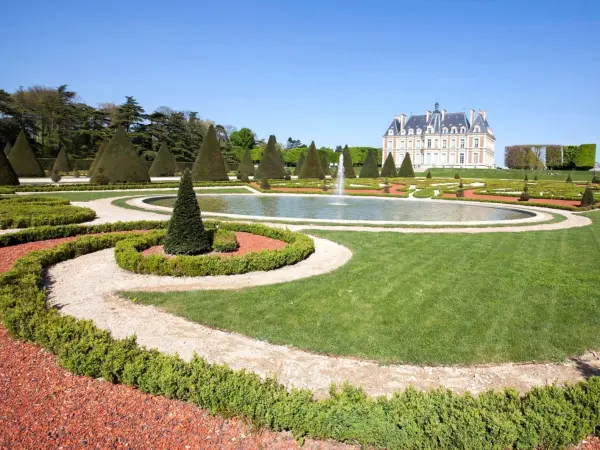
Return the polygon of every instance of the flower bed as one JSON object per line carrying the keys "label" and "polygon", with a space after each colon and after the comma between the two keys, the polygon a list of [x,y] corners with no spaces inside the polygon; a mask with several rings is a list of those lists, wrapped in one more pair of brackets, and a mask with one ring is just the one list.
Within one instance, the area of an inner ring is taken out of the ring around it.
{"label": "flower bed", "polygon": [[144,250],[163,243],[166,231],[158,231],[142,236],[136,236],[118,243],[115,248],[115,258],[118,265],[122,268],[137,273],[176,276],[200,276],[240,274],[255,271],[263,271],[272,270],[299,262],[314,252],[314,244],[311,238],[302,234],[255,224],[226,223],[212,222],[207,224],[207,229],[247,232],[280,240],[288,244],[282,249],[253,252],[238,256],[223,258],[217,255],[198,255],[194,256],[180,255],[175,256],[151,255],[144,255]]}
{"label": "flower bed", "polygon": [[44,197],[25,196],[21,197],[6,197],[0,198],[0,228],[22,228],[49,225],[59,225],[85,222],[92,220],[96,217],[95,211],[89,208],[71,206],[69,201],[60,198]]}

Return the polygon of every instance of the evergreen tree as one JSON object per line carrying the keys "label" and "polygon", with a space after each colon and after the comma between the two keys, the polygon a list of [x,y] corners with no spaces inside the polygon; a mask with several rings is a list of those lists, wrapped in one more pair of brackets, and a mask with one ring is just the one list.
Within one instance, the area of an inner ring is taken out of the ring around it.
{"label": "evergreen tree", "polygon": [[373,152],[369,150],[366,157],[363,165],[359,173],[359,178],[375,178],[379,177],[379,173],[376,160],[375,161],[375,156]]}
{"label": "evergreen tree", "polygon": [[192,177],[193,181],[227,181],[229,180],[222,155],[219,142],[216,133],[215,127],[211,124],[207,132],[199,152],[194,163],[192,170]]}
{"label": "evergreen tree", "polygon": [[587,186],[582,197],[581,203],[580,206],[582,207],[595,205],[596,202],[594,198],[593,192],[590,186]]}
{"label": "evergreen tree", "polygon": [[414,178],[415,176],[410,156],[410,155],[407,151],[404,158],[400,168],[398,172],[398,176],[404,178]]}
{"label": "evergreen tree", "polygon": [[4,148],[4,153],[7,157],[9,156],[12,149],[12,146],[9,141]]}
{"label": "evergreen tree", "polygon": [[71,171],[72,167],[64,146],[61,146],[61,148],[56,159],[53,167],[52,172],[61,173],[67,173]]}
{"label": "evergreen tree", "polygon": [[525,174],[524,181],[527,182],[528,180],[528,176],[529,175]]}
{"label": "evergreen tree", "polygon": [[591,182],[595,184],[599,184],[600,182],[600,177],[597,176],[595,172],[594,171],[593,177],[591,181]]}
{"label": "evergreen tree", "polygon": [[319,156],[313,140],[309,146],[305,160],[299,175],[299,179],[324,179],[324,175]]}
{"label": "evergreen tree", "polygon": [[176,162],[175,157],[170,151],[167,145],[163,142],[150,168],[149,173],[150,177],[156,177],[173,176],[176,171]]}
{"label": "evergreen tree", "polygon": [[276,140],[274,135],[270,135],[267,145],[263,153],[258,167],[255,172],[255,179],[262,179],[266,178],[271,179],[284,179],[285,174],[285,170],[280,153],[276,146]]}
{"label": "evergreen tree", "polygon": [[28,140],[24,132],[21,130],[8,158],[13,168],[19,177],[44,177],[45,174],[29,144]]}
{"label": "evergreen tree", "polygon": [[567,183],[571,183],[573,182],[571,176],[571,174],[569,173],[567,178],[566,181]]}
{"label": "evergreen tree", "polygon": [[331,175],[331,173],[329,167],[329,163],[327,155],[324,151],[321,155],[321,159],[320,160],[322,169],[325,176],[330,175]]}
{"label": "evergreen tree", "polygon": [[304,153],[301,153],[297,163],[294,171],[294,175],[299,175],[305,160],[305,158]]}
{"label": "evergreen tree", "polygon": [[237,170],[238,177],[243,177],[244,175],[248,177],[250,176],[254,176],[255,172],[255,168],[251,157],[251,153],[250,149],[246,149]]}
{"label": "evergreen tree", "polygon": [[350,151],[347,145],[345,145],[342,152],[343,156],[344,170],[344,175],[346,179],[356,178],[356,174],[353,166],[353,162]]}
{"label": "evergreen tree", "polygon": [[426,175],[427,180],[428,179],[431,179],[432,177],[431,170],[429,169]]}
{"label": "evergreen tree", "polygon": [[178,255],[194,255],[210,251],[212,244],[210,238],[204,227],[201,217],[201,213],[195,192],[194,193],[192,178],[190,171],[186,169],[182,176],[177,197],[164,241],[164,249],[166,253]]}
{"label": "evergreen tree", "polygon": [[18,185],[20,184],[16,173],[4,152],[0,152],[0,185]]}
{"label": "evergreen tree", "polygon": [[135,98],[131,96],[126,96],[126,102],[123,104],[118,106],[115,111],[112,122],[113,127],[124,127],[126,132],[134,131],[133,128],[138,124],[142,122],[145,116],[143,107],[139,105]]}
{"label": "evergreen tree", "polygon": [[381,176],[384,177],[396,177],[397,175],[397,170],[395,164],[395,162],[391,153],[390,152],[386,158],[386,159],[382,168]]}
{"label": "evergreen tree", "polygon": [[107,145],[101,158],[95,168],[91,177],[91,183],[97,183],[101,184],[105,182],[114,183],[150,182],[147,166],[142,161],[123,127],[119,127]]}
{"label": "evergreen tree", "polygon": [[88,177],[90,177],[91,178],[94,171],[99,162],[103,155],[105,150],[108,143],[109,142],[105,140],[101,142],[101,143],[98,151],[88,170]]}
{"label": "evergreen tree", "polygon": [[461,179],[460,175],[457,171],[457,173],[455,173],[454,179]]}

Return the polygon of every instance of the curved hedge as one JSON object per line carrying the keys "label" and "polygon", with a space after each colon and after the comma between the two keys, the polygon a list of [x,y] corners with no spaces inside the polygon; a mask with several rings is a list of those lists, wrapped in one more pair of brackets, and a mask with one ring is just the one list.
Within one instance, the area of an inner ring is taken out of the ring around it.
{"label": "curved hedge", "polygon": [[69,201],[61,198],[26,196],[21,197],[12,197],[0,198],[0,228],[22,228],[49,225],[61,225],[84,222],[92,220],[96,217],[95,211],[89,208],[71,206]]}
{"label": "curved hedge", "polygon": [[224,258],[217,255],[179,255],[172,257],[166,257],[162,255],[142,255],[143,250],[163,243],[165,235],[164,231],[158,231],[142,236],[136,236],[118,243],[115,248],[115,259],[118,265],[122,268],[136,273],[175,276],[201,276],[241,274],[256,271],[267,271],[293,264],[305,259],[314,252],[314,241],[306,235],[285,230],[254,224],[213,222],[207,225],[207,230],[213,229],[247,232],[280,240],[289,244],[283,248],[276,250],[265,250]]}
{"label": "curved hedge", "polygon": [[[309,390],[287,389],[272,378],[261,380],[259,376],[245,371],[234,371],[222,365],[212,364],[197,356],[187,363],[178,357],[139,347],[133,337],[120,340],[113,338],[109,332],[98,328],[90,321],[62,315],[54,308],[48,308],[42,282],[43,269],[65,260],[111,247],[130,236],[114,234],[98,236],[86,236],[52,249],[33,252],[19,259],[10,271],[0,276],[0,317],[12,336],[34,342],[56,355],[60,364],[73,373],[138,387],[139,391],[185,401],[227,416],[241,416],[258,427],[264,426],[276,430],[290,430],[300,442],[307,436],[357,443],[365,447],[414,449],[433,448],[522,449],[545,448],[565,448],[596,432],[600,424],[600,378],[596,377],[567,387],[546,386],[533,389],[523,396],[512,390],[485,392],[476,397],[469,394],[459,395],[443,389],[421,392],[411,388],[388,397],[368,398],[362,390],[346,385],[339,387],[332,386],[329,399],[315,400]],[[124,224],[56,227],[58,231],[46,227],[19,232],[19,242],[70,233],[127,230],[159,226],[165,227],[165,223],[133,222]]]}

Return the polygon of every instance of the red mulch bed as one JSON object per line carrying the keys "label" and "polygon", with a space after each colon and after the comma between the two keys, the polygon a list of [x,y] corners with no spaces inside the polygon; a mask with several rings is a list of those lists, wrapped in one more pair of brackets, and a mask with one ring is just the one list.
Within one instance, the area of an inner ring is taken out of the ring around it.
{"label": "red mulch bed", "polygon": [[[245,232],[235,232],[236,237],[239,245],[236,251],[223,253],[219,252],[211,252],[206,255],[216,255],[224,258],[234,256],[240,256],[252,252],[263,250],[275,250],[284,248],[287,244],[285,242],[267,237]],[[174,255],[165,254],[163,246],[153,246],[143,251],[142,254],[147,256],[158,254],[167,257],[174,257]]]}
{"label": "red mulch bed", "polygon": [[[403,184],[393,184],[389,186],[391,191],[387,194],[383,192],[383,189],[345,189],[343,193],[347,194],[358,193],[384,195],[401,195],[406,193],[400,192],[396,192],[396,188],[402,188]],[[292,193],[296,192],[300,193],[309,192],[323,192],[321,188],[282,187],[272,186],[271,190],[276,193],[279,192],[288,192]],[[335,194],[335,184],[330,184],[328,193]],[[251,183],[250,185],[256,189],[260,189],[260,186],[256,183]]]}
{"label": "red mulch bed", "polygon": [[[475,199],[484,200],[509,201],[518,202],[518,201],[518,197],[511,197],[505,196],[491,195],[475,194],[473,190],[464,190],[464,194],[465,198],[471,198]],[[553,204],[557,205],[568,206],[579,206],[581,202],[577,200],[544,199],[535,199],[531,198],[528,202],[519,202],[524,204],[533,203]],[[456,194],[452,193],[444,193],[442,197],[447,198],[456,198]]]}
{"label": "red mulch bed", "polygon": [[[131,387],[111,384],[100,380],[74,375],[59,366],[55,357],[38,346],[12,339],[5,328],[0,325],[0,448],[136,448],[243,449],[297,449],[297,443],[290,434],[256,430],[239,419],[226,419],[210,416],[205,410],[186,403],[143,393]],[[14,261],[30,251],[49,248],[77,238],[69,237],[0,248],[0,272],[8,270]],[[351,447],[339,443],[307,440],[304,449],[339,449]]]}

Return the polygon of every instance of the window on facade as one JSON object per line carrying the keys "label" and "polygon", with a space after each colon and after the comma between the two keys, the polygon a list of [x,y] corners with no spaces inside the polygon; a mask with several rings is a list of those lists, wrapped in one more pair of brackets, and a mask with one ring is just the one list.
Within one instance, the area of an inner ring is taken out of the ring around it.
{"label": "window on facade", "polygon": [[432,143],[431,139],[427,139],[427,148],[431,148],[432,144]]}
{"label": "window on facade", "polygon": [[393,129],[391,129],[388,131],[388,135],[393,135]]}
{"label": "window on facade", "polygon": [[413,135],[414,130],[413,129],[409,129],[408,133],[409,135]]}
{"label": "window on facade", "polygon": [[475,148],[479,148],[479,138],[475,138],[474,141],[474,146]]}
{"label": "window on facade", "polygon": [[421,130],[419,127],[416,131],[417,134],[421,134]]}
{"label": "window on facade", "polygon": [[422,141],[418,140],[416,142],[416,148],[419,149],[421,148],[421,142]]}
{"label": "window on facade", "polygon": [[392,148],[392,144],[393,142],[394,141],[390,140],[388,142],[388,148],[392,149],[390,148]]}
{"label": "window on facade", "polygon": [[446,163],[447,161],[447,153],[442,153],[441,156],[441,161],[442,163]]}
{"label": "window on facade", "polygon": [[480,128],[479,126],[475,126],[474,128],[474,132],[476,133],[480,132]]}
{"label": "window on facade", "polygon": [[432,127],[428,127],[428,133],[433,133],[433,128]]}
{"label": "window on facade", "polygon": [[479,154],[477,153],[476,152],[473,156],[474,160],[474,164],[478,164],[479,162]]}
{"label": "window on facade", "polygon": [[460,164],[464,164],[465,162],[465,155],[464,153],[460,153],[459,158],[459,162]]}
{"label": "window on facade", "polygon": [[447,134],[448,133],[448,129],[444,127],[442,131],[443,134]]}
{"label": "window on facade", "polygon": [[408,148],[411,149],[412,149],[413,145],[413,141],[411,140],[409,141],[408,142]]}
{"label": "window on facade", "polygon": [[406,132],[403,128],[401,131],[401,135],[405,135]]}
{"label": "window on facade", "polygon": [[451,147],[454,148],[456,147],[456,139],[452,139],[451,142]]}
{"label": "window on facade", "polygon": [[404,147],[404,141],[400,141],[400,149],[403,149]]}
{"label": "window on facade", "polygon": [[465,133],[466,131],[467,130],[463,127],[461,127],[460,131],[461,133]]}
{"label": "window on facade", "polygon": [[454,134],[458,133],[457,132],[457,128],[455,127],[454,127],[451,129],[451,133]]}
{"label": "window on facade", "polygon": [[446,148],[447,146],[447,142],[446,140],[442,140],[442,148]]}
{"label": "window on facade", "polygon": [[460,148],[465,148],[465,139],[463,138],[464,139],[460,139]]}

